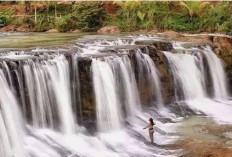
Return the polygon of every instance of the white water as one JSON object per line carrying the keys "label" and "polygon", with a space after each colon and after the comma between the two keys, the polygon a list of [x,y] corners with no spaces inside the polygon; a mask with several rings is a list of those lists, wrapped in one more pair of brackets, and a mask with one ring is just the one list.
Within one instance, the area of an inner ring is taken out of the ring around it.
{"label": "white water", "polygon": [[75,127],[74,117],[72,111],[71,96],[70,89],[71,91],[70,82],[69,65],[67,60],[62,56],[60,56],[51,61],[37,62],[35,63],[31,61],[27,64],[23,66],[24,73],[28,92],[32,115],[32,123],[36,128],[47,127],[51,128],[58,127],[55,126],[54,117],[58,114],[54,111],[58,110],[59,117],[61,122],[61,126],[58,126],[64,133],[75,133]]}
{"label": "white water", "polygon": [[152,87],[150,87],[150,92],[152,96],[152,101],[156,100],[158,105],[162,106],[163,102],[163,99],[161,93],[161,88],[159,74],[158,70],[157,70],[155,65],[149,55],[141,53],[141,51],[140,51],[136,53],[136,58],[138,66],[139,83],[147,83],[148,81],[148,85]]}
{"label": "white water", "polygon": [[100,131],[106,131],[119,129],[122,127],[123,111],[125,107],[127,116],[135,116],[141,109],[139,97],[135,79],[134,75],[129,58],[126,56],[120,57],[114,56],[116,57],[105,57],[103,61],[99,59],[93,59],[92,62],[93,79],[94,85],[95,94],[96,102],[98,123],[98,127]]}
{"label": "white water", "polygon": [[214,53],[211,49],[210,47],[206,47],[204,51],[203,50],[204,56],[205,56],[209,66],[211,78],[212,78],[213,85],[214,97],[217,99],[228,99],[229,97],[228,91],[227,88],[227,82],[223,66],[221,61],[220,60]]}
{"label": "white water", "polygon": [[121,111],[121,107],[119,101],[118,95],[116,89],[116,81],[112,70],[110,66],[107,62],[95,60],[92,61],[93,74],[93,78],[94,86],[96,101],[96,109],[98,128],[101,131],[117,130],[121,128],[121,123],[122,119],[121,115],[122,115]]}
{"label": "white water", "polygon": [[168,59],[171,72],[173,76],[174,85],[175,90],[175,94],[176,100],[188,100],[205,97],[205,93],[204,84],[204,77],[198,67],[195,61],[196,57],[192,55],[188,54],[175,54],[168,52],[164,52]]}
{"label": "white water", "polygon": [[75,129],[76,129],[74,117],[72,110],[71,97],[71,95],[70,90],[71,92],[70,81],[69,66],[68,61],[63,57],[65,56],[61,56],[54,59],[54,66],[46,65],[46,67],[48,70],[49,75],[51,79],[52,86],[54,90],[55,96],[56,101],[61,121],[61,128],[64,133],[68,134],[75,133]]}
{"label": "white water", "polygon": [[[204,46],[200,48],[185,48],[181,45],[185,43],[174,43],[174,48],[180,52],[175,54],[168,52],[164,52],[169,62],[169,67],[171,72],[173,76],[173,81],[175,89],[176,101],[183,100],[190,108],[194,109],[197,113],[201,112],[213,118],[217,121],[221,123],[232,123],[232,114],[231,116],[232,108],[232,101],[228,100],[229,96],[227,88],[227,83],[224,69],[222,64],[219,58],[214,54],[209,46]],[[207,80],[211,80],[213,95],[207,94],[206,83]],[[208,64],[209,76],[206,75],[206,70],[208,69],[204,66]],[[216,100],[209,99],[211,97]],[[204,63],[204,56],[206,64]]]}
{"label": "white water", "polygon": [[[120,66],[120,70],[122,78],[122,85],[125,95],[124,100],[125,98],[125,105],[128,117],[129,116],[135,116],[141,109],[141,105],[139,96],[135,79],[134,73],[131,66],[131,62],[127,56],[123,56],[122,58],[117,57],[116,60],[118,62]],[[123,93],[119,93],[117,94],[121,94]]]}
{"label": "white water", "polygon": [[17,156],[18,157],[25,157],[25,155],[23,149],[22,149],[24,134],[23,122],[21,118],[21,114],[16,99],[12,93],[5,77],[2,70],[0,70],[0,110],[1,108],[0,117],[0,150],[1,150],[0,154],[5,157]]}

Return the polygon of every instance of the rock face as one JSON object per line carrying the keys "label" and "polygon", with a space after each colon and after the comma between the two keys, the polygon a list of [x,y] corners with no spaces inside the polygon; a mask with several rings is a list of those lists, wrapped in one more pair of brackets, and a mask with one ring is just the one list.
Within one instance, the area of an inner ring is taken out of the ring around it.
{"label": "rock face", "polygon": [[78,60],[79,74],[80,85],[81,97],[81,106],[82,110],[83,122],[87,126],[92,126],[91,130],[95,128],[95,122],[96,118],[95,109],[95,99],[93,85],[91,69],[91,65],[92,61],[89,59],[84,59],[79,61]]}
{"label": "rock face", "polygon": [[108,34],[106,33],[115,34],[120,33],[120,31],[118,27],[114,26],[107,26],[105,27],[104,27],[97,31],[99,33]]}
{"label": "rock face", "polygon": [[[230,89],[232,89],[232,39],[228,38],[220,37],[214,37],[213,40],[213,44],[215,49],[215,53],[224,61],[225,65],[226,72],[229,80],[228,80],[230,84]],[[232,92],[231,90],[230,92]]]}

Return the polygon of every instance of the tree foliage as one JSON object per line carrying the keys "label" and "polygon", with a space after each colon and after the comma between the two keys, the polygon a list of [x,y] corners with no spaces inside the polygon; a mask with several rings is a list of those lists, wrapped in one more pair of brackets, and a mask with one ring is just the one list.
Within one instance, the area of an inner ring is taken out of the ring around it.
{"label": "tree foliage", "polygon": [[0,28],[6,26],[8,21],[8,20],[7,16],[3,13],[0,12]]}
{"label": "tree foliage", "polygon": [[103,25],[105,16],[106,14],[102,5],[98,3],[94,4],[83,3],[85,4],[74,5],[73,8],[72,18],[75,23],[76,27],[77,28],[83,31],[93,31],[97,29]]}

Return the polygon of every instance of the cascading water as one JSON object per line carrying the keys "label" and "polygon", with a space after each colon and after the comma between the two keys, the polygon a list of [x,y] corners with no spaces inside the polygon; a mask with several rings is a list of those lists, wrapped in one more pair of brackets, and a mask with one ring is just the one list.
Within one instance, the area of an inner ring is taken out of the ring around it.
{"label": "cascading water", "polygon": [[54,66],[46,65],[47,71],[49,74],[51,80],[52,86],[54,90],[56,101],[60,116],[61,117],[62,131],[69,134],[71,133],[75,133],[75,122],[72,110],[71,97],[70,89],[71,91],[70,82],[69,65],[67,60],[63,57],[65,56],[61,56],[61,57],[54,59]]}
{"label": "cascading water", "polygon": [[157,104],[162,105],[163,103],[163,101],[161,93],[160,81],[158,71],[152,60],[149,56],[149,55],[141,53],[140,49],[138,53],[136,53],[136,59],[138,66],[139,83],[142,84],[147,84],[147,82],[149,87],[150,85],[151,100],[154,101],[156,100],[157,102]]}
{"label": "cascading water", "polygon": [[116,81],[112,70],[109,64],[106,62],[95,60],[94,59],[92,63],[93,71],[93,77],[95,93],[97,110],[98,126],[100,131],[105,131],[117,129],[120,129],[122,117],[121,118],[122,113],[121,112],[119,100],[116,89]]}
{"label": "cascading water", "polygon": [[[26,83],[28,91],[30,104],[31,108],[32,118],[33,125],[38,128],[43,127],[49,127],[53,128],[56,124],[53,121],[55,116],[57,116],[55,110],[59,111],[58,112],[61,123],[61,130],[65,133],[75,133],[75,127],[74,118],[71,107],[72,107],[71,101],[70,86],[69,66],[67,61],[64,56],[60,56],[51,61],[37,62],[30,61],[26,64],[23,67]],[[34,84],[34,86],[31,85]]]}
{"label": "cascading water", "polygon": [[[27,52],[8,52],[1,54],[0,59],[1,64],[0,69],[0,156],[9,157],[14,155],[18,157],[75,157],[79,156],[88,157],[106,157],[110,156],[121,157],[135,156],[140,157],[164,157],[179,156],[179,151],[167,149],[168,145],[179,138],[168,133],[175,133],[173,121],[177,121],[177,115],[169,111],[169,105],[163,103],[163,81],[161,86],[160,73],[153,61],[154,57],[150,58],[149,54],[158,52],[149,52],[146,45],[136,45],[135,41],[146,40],[153,42],[159,42],[159,38],[155,37],[135,36],[129,36],[121,39],[121,37],[105,39],[88,39],[83,42],[81,40],[69,50],[38,49]],[[184,101],[188,107],[225,122],[232,122],[230,102],[226,100],[229,96],[227,89],[225,74],[220,61],[208,46],[185,48],[181,43],[172,45],[178,53],[160,52],[166,56],[173,81],[173,85],[176,101]],[[142,130],[152,116],[155,122],[155,146],[150,146],[148,134]],[[151,104],[148,111],[142,102],[140,89],[145,90],[146,102]],[[209,94],[207,80],[212,82],[213,95]],[[98,131],[89,130],[90,126],[94,126],[96,121]],[[92,99],[91,92],[92,88],[96,104],[88,99]],[[85,124],[87,129],[82,129],[81,124]],[[212,101],[211,96],[220,102]],[[207,71],[210,75],[208,80]],[[228,103],[221,102],[222,100]]]}
{"label": "cascading water", "polygon": [[97,114],[100,131],[113,130],[121,128],[123,108],[125,108],[128,116],[132,116],[136,115],[139,110],[140,112],[140,103],[133,71],[130,64],[130,61],[127,56],[119,57],[116,56],[112,58],[105,57],[103,61],[97,59],[93,59],[92,65],[93,69],[93,77],[95,93],[97,105]]}
{"label": "cascading water", "polygon": [[[222,122],[230,123],[232,119],[230,112],[232,112],[232,108],[230,106],[220,102],[213,101],[208,97],[211,97],[209,93],[207,93],[206,84],[207,84],[206,80],[211,80],[213,88],[213,93],[212,97],[215,99],[219,99],[227,101],[229,97],[228,94],[224,70],[221,62],[213,52],[209,46],[202,46],[199,48],[194,47],[192,48],[185,48],[185,43],[174,43],[174,48],[178,53],[174,54],[170,52],[163,52],[168,60],[169,64],[169,68],[173,78],[175,97],[177,102],[181,100],[183,101],[193,109],[204,113],[207,115],[214,117],[217,121]],[[205,74],[208,67],[209,71],[209,77]]]}
{"label": "cascading water", "polygon": [[[202,98],[205,96],[204,81],[203,83],[204,78],[201,74],[200,69],[198,68],[195,60],[198,59],[194,56],[189,54],[173,54],[169,52],[164,52],[165,56],[166,55],[169,62],[170,70],[173,76],[174,87],[176,100],[189,100],[198,98]],[[188,66],[185,65],[187,64]]]}
{"label": "cascading water", "polygon": [[220,60],[213,52],[209,46],[207,46],[204,50],[203,52],[206,59],[207,60],[210,71],[210,75],[212,79],[213,84],[213,88],[214,94],[213,96],[217,99],[228,99],[229,97],[227,86],[227,82],[225,74],[224,69]]}
{"label": "cascading water", "polygon": [[2,70],[0,70],[0,89],[1,87],[0,94],[0,123],[0,152],[1,156],[8,157],[12,156],[25,157],[25,155],[23,149],[23,143],[24,133],[23,122],[21,118],[21,114],[19,109],[18,106],[17,101],[10,89],[9,84],[8,86],[7,80]]}

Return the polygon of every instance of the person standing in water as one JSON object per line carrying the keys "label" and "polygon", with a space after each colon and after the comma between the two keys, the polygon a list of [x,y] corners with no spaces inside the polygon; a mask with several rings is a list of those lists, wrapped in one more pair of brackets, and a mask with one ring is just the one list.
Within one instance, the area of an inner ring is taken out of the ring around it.
{"label": "person standing in water", "polygon": [[148,129],[150,138],[152,145],[154,143],[154,139],[153,134],[154,134],[154,130],[153,126],[155,125],[152,118],[149,119],[149,124],[144,128],[142,129],[144,129],[148,128],[149,130]]}

